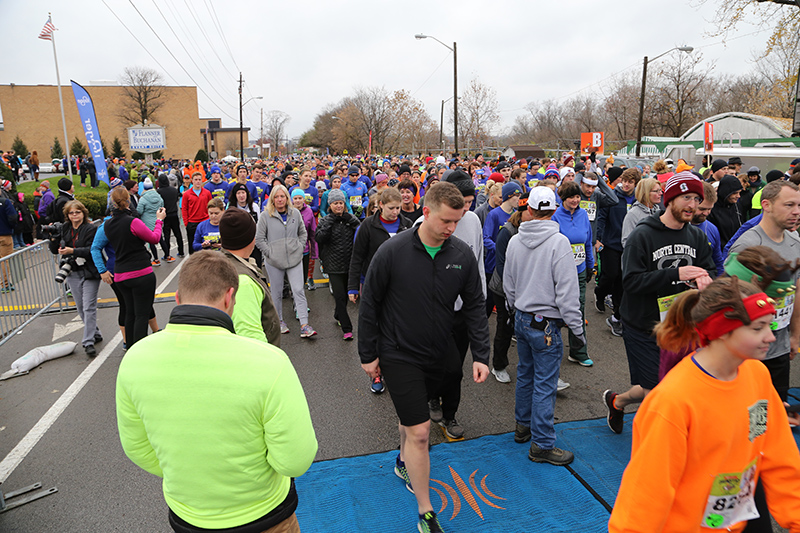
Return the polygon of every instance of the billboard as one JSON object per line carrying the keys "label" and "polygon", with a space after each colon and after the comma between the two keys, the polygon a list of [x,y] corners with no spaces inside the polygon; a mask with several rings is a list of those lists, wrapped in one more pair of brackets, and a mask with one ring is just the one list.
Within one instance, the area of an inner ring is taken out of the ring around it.
{"label": "billboard", "polygon": [[706,154],[713,154],[714,146],[714,128],[713,123],[704,122],[704,149]]}
{"label": "billboard", "polygon": [[152,124],[145,126],[139,125],[128,128],[128,144],[131,151],[137,151],[143,153],[152,153],[166,149],[165,129],[158,125]]}

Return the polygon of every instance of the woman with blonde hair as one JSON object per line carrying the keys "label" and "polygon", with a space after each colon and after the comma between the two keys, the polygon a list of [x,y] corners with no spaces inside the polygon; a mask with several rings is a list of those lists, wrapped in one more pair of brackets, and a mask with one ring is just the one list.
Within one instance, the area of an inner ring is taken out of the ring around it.
{"label": "woman with blonde hair", "polygon": [[284,275],[288,278],[299,320],[301,324],[300,337],[308,338],[318,334],[308,323],[308,308],[304,290],[305,275],[302,261],[304,248],[308,237],[301,213],[291,205],[287,188],[275,179],[264,211],[259,218],[255,239],[256,245],[261,251],[265,267],[270,283],[270,291],[280,319],[281,334],[286,334],[290,331],[283,318],[282,298],[284,282]]}
{"label": "woman with blonde hair", "polygon": [[637,185],[634,193],[636,200],[630,208],[624,219],[621,234],[621,241],[623,248],[629,235],[640,221],[647,217],[659,212],[661,208],[662,186],[658,179],[654,178],[644,178]]}
{"label": "woman with blonde hair", "polygon": [[97,296],[100,284],[100,275],[91,257],[91,248],[97,228],[90,221],[88,209],[79,200],[70,200],[64,206],[63,212],[67,223],[63,224],[59,235],[50,239],[49,246],[51,252],[61,256],[62,268],[68,264],[72,269],[66,277],[80,317],[84,324],[82,344],[87,355],[93,358],[96,354],[95,344],[102,341],[102,336],[97,324]]}

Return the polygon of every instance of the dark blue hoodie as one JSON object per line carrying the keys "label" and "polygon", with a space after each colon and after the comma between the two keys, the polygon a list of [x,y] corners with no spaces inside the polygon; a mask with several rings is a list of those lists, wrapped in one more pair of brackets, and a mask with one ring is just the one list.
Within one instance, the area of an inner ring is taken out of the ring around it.
{"label": "dark blue hoodie", "polygon": [[596,231],[596,240],[602,243],[603,246],[621,252],[623,251],[621,240],[621,232],[624,219],[635,200],[634,194],[626,195],[621,191],[621,183],[613,190],[619,199],[619,202],[611,206],[600,208],[597,218]]}

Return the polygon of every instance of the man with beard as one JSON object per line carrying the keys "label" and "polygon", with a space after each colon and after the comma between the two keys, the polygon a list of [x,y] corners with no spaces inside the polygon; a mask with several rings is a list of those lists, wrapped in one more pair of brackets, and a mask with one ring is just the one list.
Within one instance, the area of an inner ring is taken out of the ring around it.
{"label": "man with beard", "polygon": [[705,233],[712,250],[712,256],[716,266],[717,276],[722,275],[724,268],[724,258],[721,248],[721,240],[718,228],[711,222],[707,219],[717,199],[717,191],[711,184],[707,182],[703,184],[704,196],[704,200],[697,208],[692,218],[692,225],[698,227]]}
{"label": "man with beard", "polygon": [[[763,245],[775,250],[789,265],[794,266],[800,259],[800,241],[794,233],[800,218],[800,192],[794,183],[778,180],[767,184],[763,189],[761,204],[763,215],[758,225],[744,232],[730,249],[731,256],[749,247]],[[776,305],[777,312],[773,328],[776,339],[772,344],[763,362],[770,372],[773,383],[780,396],[785,400],[789,386],[789,373],[790,361],[798,352],[800,345],[800,306],[794,305],[794,291],[788,291]],[[793,272],[792,279],[796,285],[798,281],[798,272]]]}
{"label": "man with beard", "polygon": [[690,224],[697,207],[704,199],[703,183],[687,170],[673,175],[666,183],[663,198],[665,209],[663,213],[653,215],[642,220],[629,236],[622,257],[622,266],[624,290],[621,313],[624,340],[629,366],[632,387],[620,395],[606,389],[602,397],[608,411],[607,422],[610,429],[618,434],[622,432],[624,423],[624,407],[629,404],[640,403],[658,382],[660,351],[652,328],[665,317],[667,310],[678,294],[690,288],[703,289],[711,283],[711,274],[716,271],[707,238],[700,230]]}

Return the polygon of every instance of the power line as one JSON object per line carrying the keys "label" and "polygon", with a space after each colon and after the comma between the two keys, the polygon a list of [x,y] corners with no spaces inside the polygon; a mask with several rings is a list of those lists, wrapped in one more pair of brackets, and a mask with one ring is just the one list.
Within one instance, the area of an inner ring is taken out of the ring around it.
{"label": "power line", "polygon": [[[222,60],[215,48],[210,41],[206,32],[204,31],[199,32],[202,34],[209,46],[211,50],[217,58],[223,67],[232,78],[236,78],[235,74],[230,71],[227,66]],[[184,0],[184,3],[189,11],[192,17],[198,26],[202,28],[202,25],[195,14],[194,10],[188,2]]]}
{"label": "power line", "polygon": [[433,76],[450,56],[453,52],[448,52],[448,53],[442,61],[426,79],[411,95],[412,97],[416,95],[419,91]]}
{"label": "power line", "polygon": [[[106,2],[105,0],[101,0],[104,4],[120,23],[125,28],[141,47],[177,86],[182,87],[182,84],[170,74],[170,73],[146,47],[115,12],[111,8]],[[207,115],[213,115],[213,114],[197,102],[199,109]],[[198,87],[195,88],[202,91],[202,89]]]}
{"label": "power line", "polygon": [[[151,31],[158,39],[168,52],[188,75],[191,77],[188,72],[178,60],[160,36],[141,13],[132,0],[128,0]],[[226,97],[217,90],[215,84],[211,82],[200,67],[195,61],[184,45],[181,39],[177,39],[180,45],[200,74],[209,84],[224,102]],[[158,7],[155,0],[152,1],[154,5],[163,19],[163,14]]]}
{"label": "power line", "polygon": [[225,34],[221,29],[222,28],[217,15],[215,9],[211,0],[205,0],[207,8],[211,7],[210,8],[209,12],[212,16],[216,22],[217,27],[221,30],[219,33],[226,48],[228,53],[232,60],[237,71],[241,71],[233,55],[226,39]]}

